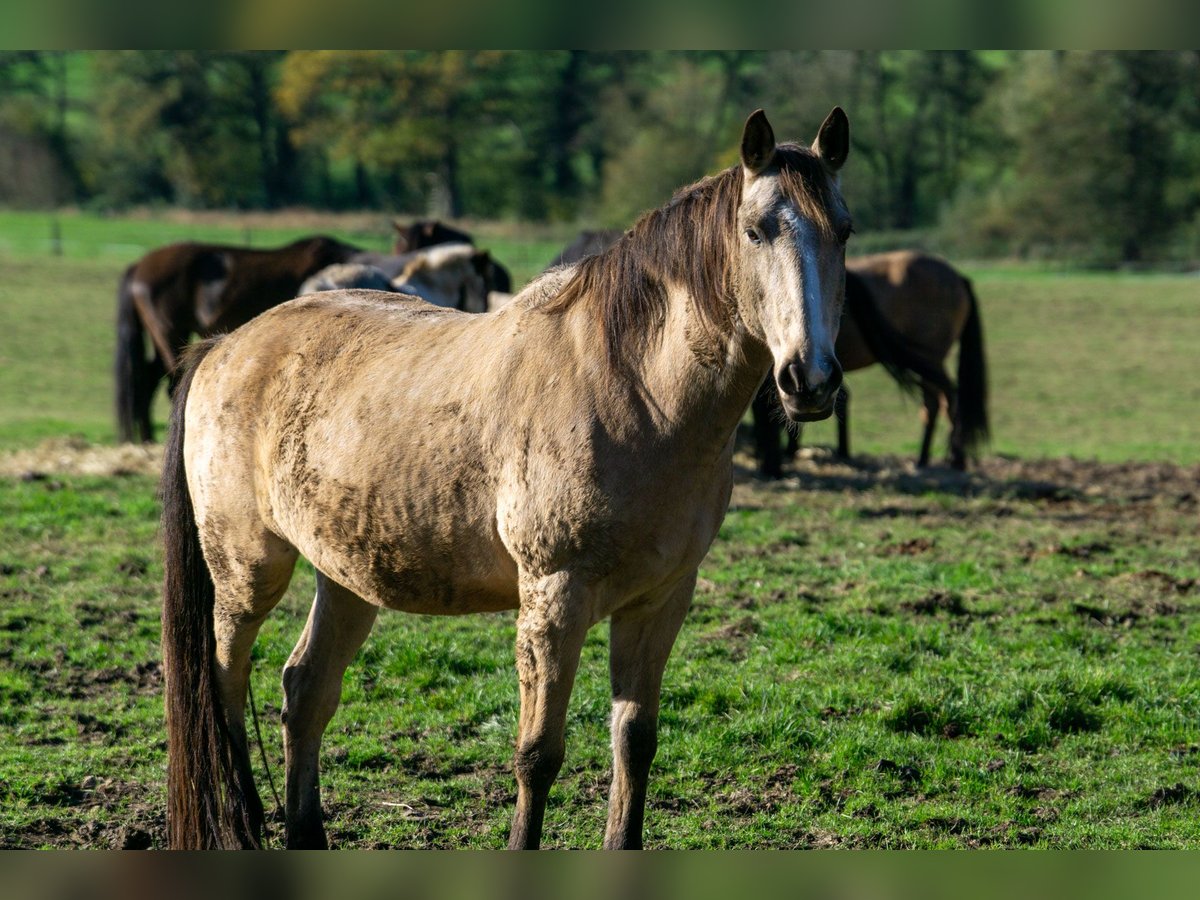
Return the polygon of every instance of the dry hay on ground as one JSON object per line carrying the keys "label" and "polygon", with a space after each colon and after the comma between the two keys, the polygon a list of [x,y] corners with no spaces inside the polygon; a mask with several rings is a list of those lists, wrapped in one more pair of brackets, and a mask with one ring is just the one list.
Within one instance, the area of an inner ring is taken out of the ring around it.
{"label": "dry hay on ground", "polygon": [[31,448],[0,455],[0,477],[26,478],[30,480],[53,475],[74,474],[116,476],[140,474],[157,476],[161,470],[162,444],[142,445],[138,444],[98,445],[77,437],[50,438]]}

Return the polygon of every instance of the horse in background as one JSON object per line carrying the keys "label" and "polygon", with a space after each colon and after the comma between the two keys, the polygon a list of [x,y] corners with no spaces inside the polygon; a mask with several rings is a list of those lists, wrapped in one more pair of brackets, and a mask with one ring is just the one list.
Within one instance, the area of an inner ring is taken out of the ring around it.
{"label": "horse in background", "polygon": [[489,312],[489,292],[486,277],[491,254],[467,244],[443,244],[414,253],[403,270],[394,278],[375,266],[354,262],[330,266],[311,277],[301,287],[297,295],[302,295],[333,290],[362,289],[406,294],[419,297],[436,306],[475,313]]}
{"label": "horse in background", "polygon": [[[392,220],[396,236],[393,246],[393,256],[402,256],[431,247],[448,243],[465,243],[474,245],[475,241],[470,234],[447,225],[437,220],[418,220],[406,225],[397,220]],[[488,281],[490,290],[507,293],[512,293],[512,279],[508,269],[494,259],[489,259],[489,268],[485,276]],[[389,264],[380,265],[379,261],[367,259],[361,261],[376,265],[390,272],[391,268]],[[406,263],[401,263],[390,277],[395,277]]]}
{"label": "horse in background", "polygon": [[[125,270],[118,286],[117,336],[114,366],[118,439],[122,441],[154,440],[150,411],[155,390],[164,376],[174,376],[179,355],[194,334],[203,337],[238,327],[269,308],[294,297],[303,280],[329,265],[345,261],[361,249],[323,235],[300,239],[285,246],[268,250],[191,242],[177,243],[153,250]],[[148,334],[151,343],[149,356],[144,341]]]}
{"label": "horse in background", "polygon": [[445,243],[474,243],[473,238],[467,233],[451,227],[437,220],[418,220],[406,225],[394,219],[392,224],[396,234],[393,245],[393,253],[398,255]]}
{"label": "horse in background", "polygon": [[[838,359],[846,373],[859,370],[880,362],[903,389],[921,392],[923,433],[917,465],[928,467],[938,413],[943,412],[951,423],[948,460],[953,469],[964,470],[968,459],[989,436],[987,371],[980,314],[971,282],[946,261],[918,251],[899,251],[847,260],[846,313],[836,343]],[[772,413],[769,394],[757,397],[754,407],[755,437],[760,473],[768,477],[781,476],[778,413]],[[838,400],[838,457],[849,458],[849,390],[844,386]],[[945,360],[956,343],[959,347],[956,383],[946,373]],[[789,438],[789,452],[794,452],[794,439]]]}
{"label": "horse in background", "polygon": [[848,120],[835,108],[810,147],[777,143],[761,109],[746,120],[739,164],[679,192],[668,205],[647,214],[607,252],[543,276],[493,315],[475,316],[371,292],[322,292],[281,305],[231,334],[196,346],[176,391],[162,484],[164,559],[163,650],[168,753],[167,828],[172,848],[261,846],[264,813],[250,762],[244,715],[251,655],[259,627],[284,595],[300,554],[316,567],[317,592],[305,629],[283,672],[287,845],[326,847],[319,784],[321,738],[336,709],[346,669],[371,630],[379,608],[442,616],[515,609],[519,710],[514,766],[517,790],[509,847],[538,847],[549,793],[564,760],[567,711],[582,648],[592,626],[610,619],[612,777],[604,846],[640,848],[664,668],[694,593],[699,566],[716,536],[731,498],[736,427],[765,374],[770,373],[789,419],[806,422],[828,417],[842,376],[834,354],[850,219],[835,178],[849,151]]}
{"label": "horse in background", "polygon": [[603,229],[599,230],[584,230],[551,261],[546,270],[566,265],[572,265],[589,256],[593,256],[606,250],[620,239],[624,232],[618,229]]}

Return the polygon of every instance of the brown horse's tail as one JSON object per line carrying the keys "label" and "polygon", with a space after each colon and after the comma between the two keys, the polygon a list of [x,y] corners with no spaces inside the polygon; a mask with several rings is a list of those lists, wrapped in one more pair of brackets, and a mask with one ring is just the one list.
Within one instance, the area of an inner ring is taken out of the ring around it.
{"label": "brown horse's tail", "polygon": [[167,825],[169,846],[174,849],[203,849],[260,845],[259,827],[240,782],[215,677],[214,583],[203,555],[184,465],[184,422],[186,405],[196,367],[216,342],[206,340],[190,352],[174,395],[160,490],[163,507],[161,528],[165,545],[162,629],[168,757]]}
{"label": "brown horse's tail", "polygon": [[[139,417],[139,399],[146,389],[145,385],[147,365],[143,325],[135,307],[131,286],[132,278],[136,263],[126,269],[119,283],[117,295],[117,333],[114,363],[115,395],[118,441],[133,443]],[[153,436],[142,434],[142,440],[150,440]]]}
{"label": "brown horse's tail", "polygon": [[847,311],[857,326],[869,350],[901,388],[907,392],[915,392],[923,383],[936,387],[947,396],[953,396],[953,386],[939,363],[927,360],[912,347],[911,343],[892,326],[879,310],[872,297],[865,281],[849,269],[846,273],[845,299]]}
{"label": "brown horse's tail", "polygon": [[971,453],[988,440],[990,433],[988,417],[988,389],[982,327],[977,300],[970,280],[963,277],[962,282],[969,301],[969,314],[960,340],[958,370],[958,395],[957,402],[958,428],[962,436],[964,450]]}

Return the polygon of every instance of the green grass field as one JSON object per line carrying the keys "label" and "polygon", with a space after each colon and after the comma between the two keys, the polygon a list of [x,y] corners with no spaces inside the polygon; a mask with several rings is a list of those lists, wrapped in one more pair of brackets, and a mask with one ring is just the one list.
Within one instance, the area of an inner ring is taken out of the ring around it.
{"label": "green grass field", "polygon": [[[1200,847],[1200,559],[1196,552],[1200,316],[1196,278],[1052,273],[967,266],[981,301],[992,374],[994,442],[980,469],[968,477],[908,467],[920,433],[916,408],[877,372],[853,373],[855,466],[837,465],[818,451],[782,483],[750,479],[743,453],[732,508],[703,570],[695,603],[666,672],[658,758],[652,775],[646,835],[656,847]],[[111,442],[109,364],[116,276],[134,255],[99,247],[143,247],[185,235],[180,223],[78,218],[80,244],[56,259],[18,233],[36,217],[4,213],[0,231],[0,455],[57,438],[46,459],[0,480],[0,847],[162,845],[164,812],[155,483],[150,475],[58,473],[55,460],[74,444]],[[517,706],[512,614],[443,619],[385,614],[347,676],[344,701],[325,738],[322,771],[329,836],[340,847],[499,847],[505,842],[515,789],[510,770]],[[546,845],[595,848],[603,831],[608,773],[606,628],[600,627],[586,645],[568,722],[568,756],[547,813]],[[280,782],[279,672],[303,624],[314,585],[304,563],[256,646],[254,686],[268,761]],[[558,249],[557,237],[496,227],[487,243],[525,279]],[[808,445],[833,442],[825,423],[804,435]],[[235,225],[203,237],[238,241]]]}

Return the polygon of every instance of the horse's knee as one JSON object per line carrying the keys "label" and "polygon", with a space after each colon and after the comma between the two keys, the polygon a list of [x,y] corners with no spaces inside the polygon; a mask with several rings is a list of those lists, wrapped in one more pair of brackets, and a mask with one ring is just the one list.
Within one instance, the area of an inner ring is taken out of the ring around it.
{"label": "horse's knee", "polygon": [[518,781],[534,792],[547,792],[560,771],[565,755],[565,748],[563,744],[542,740],[523,742],[517,748],[514,759],[514,768]]}

